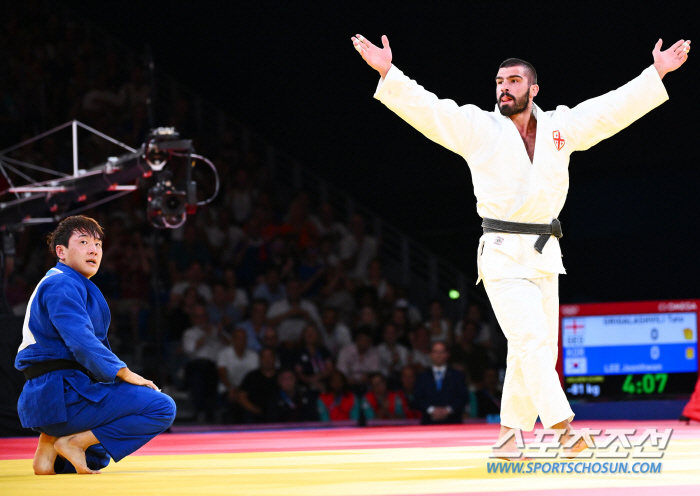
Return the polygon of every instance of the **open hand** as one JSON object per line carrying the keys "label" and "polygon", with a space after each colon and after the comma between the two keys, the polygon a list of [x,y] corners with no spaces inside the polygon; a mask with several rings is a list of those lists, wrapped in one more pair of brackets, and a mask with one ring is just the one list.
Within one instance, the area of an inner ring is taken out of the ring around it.
{"label": "open hand", "polygon": [[680,40],[666,50],[661,51],[662,39],[659,39],[652,52],[654,60],[654,66],[662,79],[666,73],[676,70],[687,60],[690,47],[690,40]]}
{"label": "open hand", "polygon": [[378,47],[358,33],[356,36],[351,38],[354,46],[368,65],[379,72],[383,79],[391,67],[392,55],[387,36],[382,36],[382,42],[383,48]]}
{"label": "open hand", "polygon": [[152,381],[148,380],[137,374],[131,371],[126,367],[119,370],[116,376],[123,381],[135,385],[148,387],[157,391],[161,391]]}

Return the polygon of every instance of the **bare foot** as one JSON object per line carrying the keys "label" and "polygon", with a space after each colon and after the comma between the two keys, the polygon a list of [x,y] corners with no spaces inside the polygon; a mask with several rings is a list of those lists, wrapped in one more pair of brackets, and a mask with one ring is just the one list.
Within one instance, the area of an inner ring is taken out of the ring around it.
{"label": "bare foot", "polygon": [[522,446],[522,432],[519,430],[510,428],[505,426],[501,426],[499,434],[499,439],[493,447],[491,457],[501,459],[507,461],[517,461],[530,460],[530,458],[525,458],[518,445],[519,441]]}
{"label": "bare foot", "polygon": [[79,434],[65,436],[57,439],[54,445],[56,452],[70,462],[75,467],[77,474],[101,474],[99,470],[95,471],[88,468],[86,462],[85,450],[87,449],[87,446],[83,447],[81,436],[85,433],[81,433]]}
{"label": "bare foot", "polygon": [[54,444],[58,438],[41,433],[33,461],[33,467],[35,475],[55,475],[54,465],[57,454]]}
{"label": "bare foot", "polygon": [[[582,437],[570,448],[563,449],[562,456],[565,458],[571,459],[575,458],[584,450],[589,447],[587,443],[583,437]],[[590,436],[592,441],[595,442],[593,436]]]}

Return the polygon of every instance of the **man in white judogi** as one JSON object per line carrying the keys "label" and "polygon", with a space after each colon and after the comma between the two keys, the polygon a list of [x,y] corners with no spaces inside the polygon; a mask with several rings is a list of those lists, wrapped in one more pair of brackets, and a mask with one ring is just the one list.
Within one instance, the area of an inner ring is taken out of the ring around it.
{"label": "man in white judogi", "polygon": [[[545,112],[532,102],[539,90],[536,73],[531,64],[519,59],[508,59],[500,66],[496,79],[496,109],[489,113],[472,105],[458,106],[453,100],[444,100],[427,91],[391,64],[392,56],[387,37],[382,37],[382,49],[358,35],[352,39],[355,48],[369,65],[380,73],[381,79],[374,96],[425,136],[463,157],[470,166],[479,215],[484,219],[485,234],[481,237],[478,252],[478,270],[498,320],[508,340],[508,356],[501,410],[501,438],[511,433],[511,429],[532,430],[538,415],[545,427],[569,431],[573,414],[561,386],[555,368],[558,352],[558,274],[565,274],[558,239],[562,232],[556,219],[564,204],[569,185],[568,165],[571,152],[587,149],[624,128],[669,98],[661,80],[667,72],[675,70],[687,60],[690,42],[682,40],[661,52],[662,40],[658,41],[653,51],[654,64],[619,89],[582,103],[571,109],[560,105],[555,111]],[[495,451],[494,455],[508,459],[518,451],[512,438]],[[587,445],[578,442],[565,455],[574,456]]]}

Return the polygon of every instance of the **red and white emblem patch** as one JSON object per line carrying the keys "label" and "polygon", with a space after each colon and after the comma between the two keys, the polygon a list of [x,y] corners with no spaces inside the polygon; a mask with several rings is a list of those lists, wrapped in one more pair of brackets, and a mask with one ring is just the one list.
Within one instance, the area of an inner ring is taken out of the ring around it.
{"label": "red and white emblem patch", "polygon": [[561,137],[561,134],[559,130],[555,130],[557,131],[553,131],[553,137],[554,143],[558,151],[559,151],[563,148],[565,144],[565,140]]}

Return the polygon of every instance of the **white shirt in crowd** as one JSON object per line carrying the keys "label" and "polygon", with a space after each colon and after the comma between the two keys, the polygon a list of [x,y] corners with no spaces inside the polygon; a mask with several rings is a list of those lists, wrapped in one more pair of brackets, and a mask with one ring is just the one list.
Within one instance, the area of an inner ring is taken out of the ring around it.
{"label": "white shirt in crowd", "polygon": [[340,349],[352,343],[352,335],[349,327],[340,322],[335,325],[333,329],[326,329],[326,346],[333,355],[336,355]]}
{"label": "white shirt in crowd", "polygon": [[183,349],[190,360],[195,359],[207,359],[216,362],[218,357],[219,352],[224,343],[219,339],[218,334],[214,329],[205,341],[197,350],[196,345],[200,338],[208,333],[196,325],[186,330],[183,334]]}
{"label": "white shirt in crowd", "polygon": [[[278,337],[281,342],[290,341],[298,341],[306,324],[305,319],[295,317],[285,319],[279,323],[277,329],[278,333]],[[276,302],[270,306],[267,315],[267,319],[273,319],[289,311],[291,307],[287,299]],[[321,320],[315,305],[306,299],[300,299],[299,306],[306,311],[317,326],[321,327]]]}
{"label": "white shirt in crowd", "polygon": [[352,234],[350,234],[342,239],[340,243],[340,260],[346,260],[351,258],[357,254],[355,266],[349,272],[349,276],[355,279],[364,280],[367,276],[367,267],[372,260],[377,257],[377,240],[371,236],[364,236],[360,245]]}
{"label": "white shirt in crowd", "polygon": [[[410,352],[405,346],[397,343],[391,349],[386,343],[382,343],[376,347],[379,356],[380,366],[380,370],[385,376],[389,376],[393,372],[400,372],[402,368],[408,364]],[[395,353],[398,359],[394,365],[393,361]]]}
{"label": "white shirt in crowd", "polygon": [[231,385],[235,387],[239,387],[247,373],[259,367],[259,357],[257,353],[247,348],[242,357],[239,357],[232,346],[228,346],[218,353],[217,364],[218,367],[224,367],[227,371],[228,378]]}
{"label": "white shirt in crowd", "polygon": [[351,343],[340,350],[337,359],[337,367],[349,380],[360,380],[362,376],[380,371],[379,355],[374,347],[370,347],[364,354],[360,355],[355,343]]}

